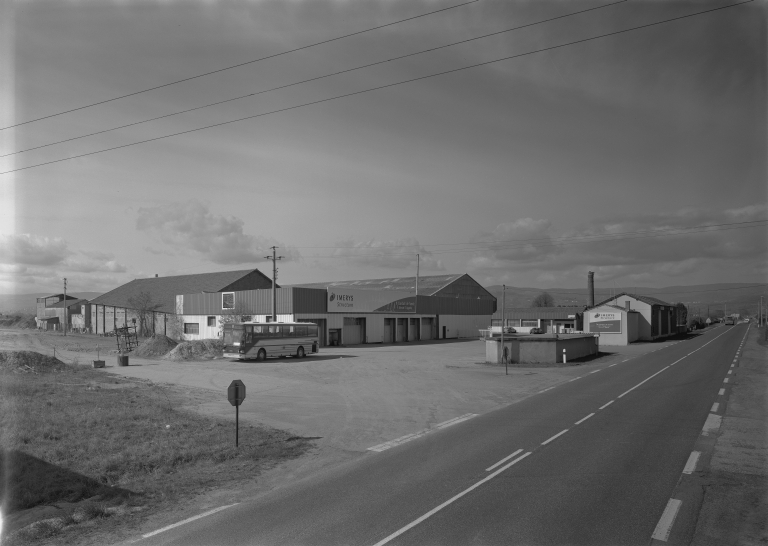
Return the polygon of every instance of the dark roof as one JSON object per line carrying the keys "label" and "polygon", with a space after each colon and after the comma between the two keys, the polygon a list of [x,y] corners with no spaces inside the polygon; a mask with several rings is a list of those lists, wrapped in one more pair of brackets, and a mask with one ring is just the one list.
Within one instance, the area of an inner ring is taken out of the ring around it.
{"label": "dark roof", "polygon": [[[314,283],[298,284],[293,286],[309,288],[325,288],[332,287],[365,290],[375,290],[379,291],[386,290],[415,291],[416,283],[415,275],[399,277],[379,279],[338,281]],[[455,274],[453,275],[441,275],[419,276],[419,295],[432,295],[464,276],[463,274]]]}
{"label": "dark roof", "polygon": [[[506,308],[505,319],[528,319],[532,320],[539,319],[560,319],[567,320],[569,316],[583,313],[585,307],[581,306],[573,306],[569,307],[546,307]],[[501,309],[493,314],[493,318],[501,319]]]}
{"label": "dark roof", "polygon": [[[75,299],[69,299],[69,296],[66,302],[66,306],[69,307],[76,305],[87,304],[88,300],[83,298]],[[45,306],[48,308],[63,308],[65,304],[64,300]]]}
{"label": "dark roof", "polygon": [[622,296],[628,296],[637,300],[645,303],[651,305],[660,305],[665,306],[674,307],[674,304],[669,303],[665,301],[650,296],[638,295],[625,292],[616,295],[601,302],[589,307],[592,308],[607,304],[607,303],[615,300]]}
{"label": "dark roof", "polygon": [[255,289],[271,287],[271,279],[267,277],[257,269],[221,272],[136,279],[94,299],[89,303],[127,308],[133,308],[129,302],[129,298],[138,296],[142,291],[150,294],[152,301],[157,306],[155,310],[160,312],[175,313],[175,295],[205,292],[219,292],[227,290],[240,290]]}

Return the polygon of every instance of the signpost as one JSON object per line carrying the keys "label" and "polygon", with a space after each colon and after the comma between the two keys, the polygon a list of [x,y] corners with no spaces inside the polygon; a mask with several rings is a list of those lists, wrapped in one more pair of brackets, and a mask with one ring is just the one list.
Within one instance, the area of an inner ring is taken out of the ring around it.
{"label": "signpost", "polygon": [[246,388],[243,382],[240,379],[232,381],[228,388],[228,399],[231,405],[236,406],[236,447],[238,447],[239,439],[239,406],[245,398],[246,394]]}

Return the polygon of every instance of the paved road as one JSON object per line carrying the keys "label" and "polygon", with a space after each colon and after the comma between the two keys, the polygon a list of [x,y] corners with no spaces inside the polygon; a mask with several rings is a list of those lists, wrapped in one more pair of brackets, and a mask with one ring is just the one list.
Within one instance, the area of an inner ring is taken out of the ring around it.
{"label": "paved road", "polygon": [[141,544],[314,544],[444,544],[648,544],[714,401],[747,326],[717,327],[698,337],[585,374],[572,381],[522,401],[359,460],[244,503],[144,539]]}

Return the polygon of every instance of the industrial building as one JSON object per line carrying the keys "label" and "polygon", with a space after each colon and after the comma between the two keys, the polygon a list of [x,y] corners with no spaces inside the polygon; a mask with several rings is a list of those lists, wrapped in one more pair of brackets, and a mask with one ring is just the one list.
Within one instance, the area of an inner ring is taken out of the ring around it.
{"label": "industrial building", "polygon": [[[546,333],[569,333],[582,331],[584,306],[572,306],[570,307],[542,307],[520,308],[507,308],[504,313],[504,326],[513,327],[518,333],[528,333],[531,328],[540,328]],[[493,326],[502,326],[502,314],[500,310],[493,314]]]}
{"label": "industrial building", "polygon": [[653,297],[626,293],[622,293],[588,308],[584,312],[584,331],[594,333],[600,333],[600,345],[626,345],[637,340],[650,341],[675,335],[677,331],[677,310],[676,306]]}
{"label": "industrial building", "polygon": [[[496,298],[467,274],[327,282],[276,288],[276,321],[314,322],[319,325],[321,345],[350,345],[364,343],[392,343],[423,340],[477,337],[479,328],[487,328],[496,309]],[[263,289],[210,292],[187,292],[176,295],[175,312],[182,317],[186,340],[219,337],[221,320],[234,314],[242,320],[269,321],[272,314],[272,291]]]}
{"label": "industrial building", "polygon": [[56,294],[36,299],[36,325],[39,330],[62,330],[65,321],[68,329],[84,330],[90,319],[90,307],[87,300],[64,294]]}
{"label": "industrial building", "polygon": [[202,293],[211,292],[215,293],[266,288],[271,288],[272,280],[257,269],[235,271],[184,275],[136,279],[96,298],[89,302],[90,313],[86,324],[92,333],[101,334],[112,332],[119,327],[141,325],[144,318],[146,331],[177,337],[184,332],[176,311],[176,295],[193,292]]}

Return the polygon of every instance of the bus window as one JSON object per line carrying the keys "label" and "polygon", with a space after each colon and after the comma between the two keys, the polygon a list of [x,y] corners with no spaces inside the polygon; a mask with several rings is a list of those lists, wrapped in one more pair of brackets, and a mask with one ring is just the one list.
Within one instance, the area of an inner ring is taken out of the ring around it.
{"label": "bus window", "polygon": [[285,332],[284,335],[292,337],[296,337],[296,331],[294,326],[287,326],[282,328],[286,331]]}
{"label": "bus window", "polygon": [[247,344],[253,343],[253,326],[246,326],[245,329],[245,343],[249,343]]}
{"label": "bus window", "polygon": [[277,336],[279,332],[279,327],[275,326],[270,326],[268,327],[269,331],[269,335],[272,336]]}
{"label": "bus window", "polygon": [[262,326],[253,326],[253,330],[254,334],[258,336],[260,335],[264,335],[264,327]]}
{"label": "bus window", "polygon": [[307,336],[307,327],[302,325],[303,326],[297,326],[295,327],[296,335],[300,337],[304,337]]}
{"label": "bus window", "polygon": [[315,337],[318,335],[318,326],[315,324],[309,324],[308,327],[308,332],[310,336]]}
{"label": "bus window", "polygon": [[242,336],[243,338],[244,329],[242,326],[236,325],[225,325],[224,330],[224,344],[230,345],[241,342]]}

